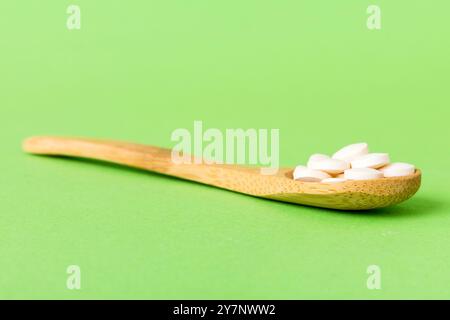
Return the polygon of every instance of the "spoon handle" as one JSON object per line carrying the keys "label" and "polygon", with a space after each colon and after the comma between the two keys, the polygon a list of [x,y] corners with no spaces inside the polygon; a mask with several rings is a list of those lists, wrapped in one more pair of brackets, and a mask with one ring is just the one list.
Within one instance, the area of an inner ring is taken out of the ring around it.
{"label": "spoon handle", "polygon": [[243,186],[242,179],[247,180],[246,185],[250,184],[253,179],[259,180],[260,178],[256,169],[232,165],[225,165],[198,163],[185,163],[177,164],[172,161],[171,150],[163,148],[116,141],[81,138],[74,138],[52,137],[44,136],[42,137],[32,137],[25,140],[23,144],[24,151],[34,154],[76,157],[100,160],[168,175],[235,191],[255,195],[254,189]]}

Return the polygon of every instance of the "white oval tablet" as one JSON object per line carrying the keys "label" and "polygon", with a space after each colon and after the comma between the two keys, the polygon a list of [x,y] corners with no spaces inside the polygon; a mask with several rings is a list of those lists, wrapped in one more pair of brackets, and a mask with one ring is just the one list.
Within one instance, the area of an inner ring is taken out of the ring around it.
{"label": "white oval tablet", "polygon": [[382,167],[390,163],[389,155],[386,153],[372,153],[356,158],[355,160],[351,161],[351,167],[354,168],[374,168],[374,169]]}
{"label": "white oval tablet", "polygon": [[344,147],[339,150],[335,153],[333,154],[332,158],[345,161],[350,162],[358,157],[368,154],[368,144],[366,143],[355,143],[357,144],[352,144]]}
{"label": "white oval tablet", "polygon": [[313,162],[331,158],[327,155],[323,154],[318,154],[318,153],[310,156],[308,161],[307,163],[307,167],[311,167],[312,163],[315,163]]}
{"label": "white oval tablet", "polygon": [[347,179],[343,178],[327,178],[320,181],[323,183],[337,183],[347,181]]}
{"label": "white oval tablet", "polygon": [[344,177],[349,180],[368,180],[382,178],[384,174],[380,171],[372,168],[351,168],[353,169],[348,169],[344,171]]}
{"label": "white oval tablet", "polygon": [[345,170],[350,168],[350,164],[347,162],[342,160],[334,159],[330,159],[324,159],[315,161],[311,161],[309,168],[326,172],[332,174],[337,174],[341,173]]}
{"label": "white oval tablet", "polygon": [[413,174],[415,171],[415,166],[411,164],[399,162],[395,163],[393,163],[383,167],[379,169],[384,175],[386,177],[394,177],[405,176]]}
{"label": "white oval tablet", "polygon": [[319,182],[324,179],[332,177],[330,175],[324,172],[316,170],[311,169],[304,166],[297,166],[294,171],[293,174],[294,180],[300,181],[313,182]]}

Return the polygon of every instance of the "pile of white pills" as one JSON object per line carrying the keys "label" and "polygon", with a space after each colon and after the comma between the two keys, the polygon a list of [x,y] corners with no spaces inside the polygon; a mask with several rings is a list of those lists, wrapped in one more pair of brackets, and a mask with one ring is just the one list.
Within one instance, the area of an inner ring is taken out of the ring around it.
{"label": "pile of white pills", "polygon": [[310,156],[306,166],[300,165],[296,167],[293,173],[294,180],[312,182],[334,183],[349,180],[365,180],[376,179],[386,177],[395,177],[411,175],[415,172],[415,166],[407,163],[400,162],[394,163],[390,163],[390,159],[388,153],[369,153],[368,147],[367,143],[357,143],[346,146],[339,150],[331,156],[323,154],[314,154]]}

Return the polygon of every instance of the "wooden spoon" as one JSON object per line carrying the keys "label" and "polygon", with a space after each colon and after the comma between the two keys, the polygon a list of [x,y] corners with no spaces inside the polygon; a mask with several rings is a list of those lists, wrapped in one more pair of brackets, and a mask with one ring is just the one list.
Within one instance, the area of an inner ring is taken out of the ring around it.
{"label": "wooden spoon", "polygon": [[95,159],[160,173],[258,197],[305,205],[345,210],[361,210],[385,207],[402,202],[414,195],[421,185],[421,172],[417,169],[413,175],[401,177],[384,178],[372,180],[348,181],[336,183],[302,182],[292,180],[292,169],[280,169],[276,175],[261,175],[259,168],[253,168],[235,165],[203,164],[174,164],[171,159],[171,150],[162,148],[123,142],[78,138],[44,137],[33,137],[24,141],[23,148],[26,152],[44,155],[56,155]]}

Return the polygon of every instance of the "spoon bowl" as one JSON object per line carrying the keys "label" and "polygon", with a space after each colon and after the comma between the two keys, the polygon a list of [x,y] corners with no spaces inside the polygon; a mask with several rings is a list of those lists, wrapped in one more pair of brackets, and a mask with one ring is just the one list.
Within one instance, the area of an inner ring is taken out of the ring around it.
{"label": "spoon bowl", "polygon": [[401,177],[393,177],[370,180],[350,180],[337,183],[303,182],[293,180],[292,169],[280,169],[276,175],[260,175],[260,168],[234,165],[183,163],[178,165],[172,161],[171,150],[168,149],[125,142],[79,138],[45,137],[32,137],[24,141],[23,150],[31,154],[77,157],[100,160],[160,173],[217,187],[257,197],[297,204],[343,210],[365,210],[390,206],[405,201],[416,193],[421,183],[421,171],[417,169],[414,174]]}
{"label": "spoon bowl", "polygon": [[[417,168],[415,173],[408,176],[384,178],[369,180],[348,180],[343,182],[333,183],[309,182],[296,182],[297,186],[291,186],[292,191],[269,195],[267,198],[275,200],[305,205],[344,210],[365,210],[385,207],[397,204],[406,200],[415,194],[419,188],[421,183],[421,171]],[[284,170],[284,176],[291,180],[293,179],[292,170]]]}

